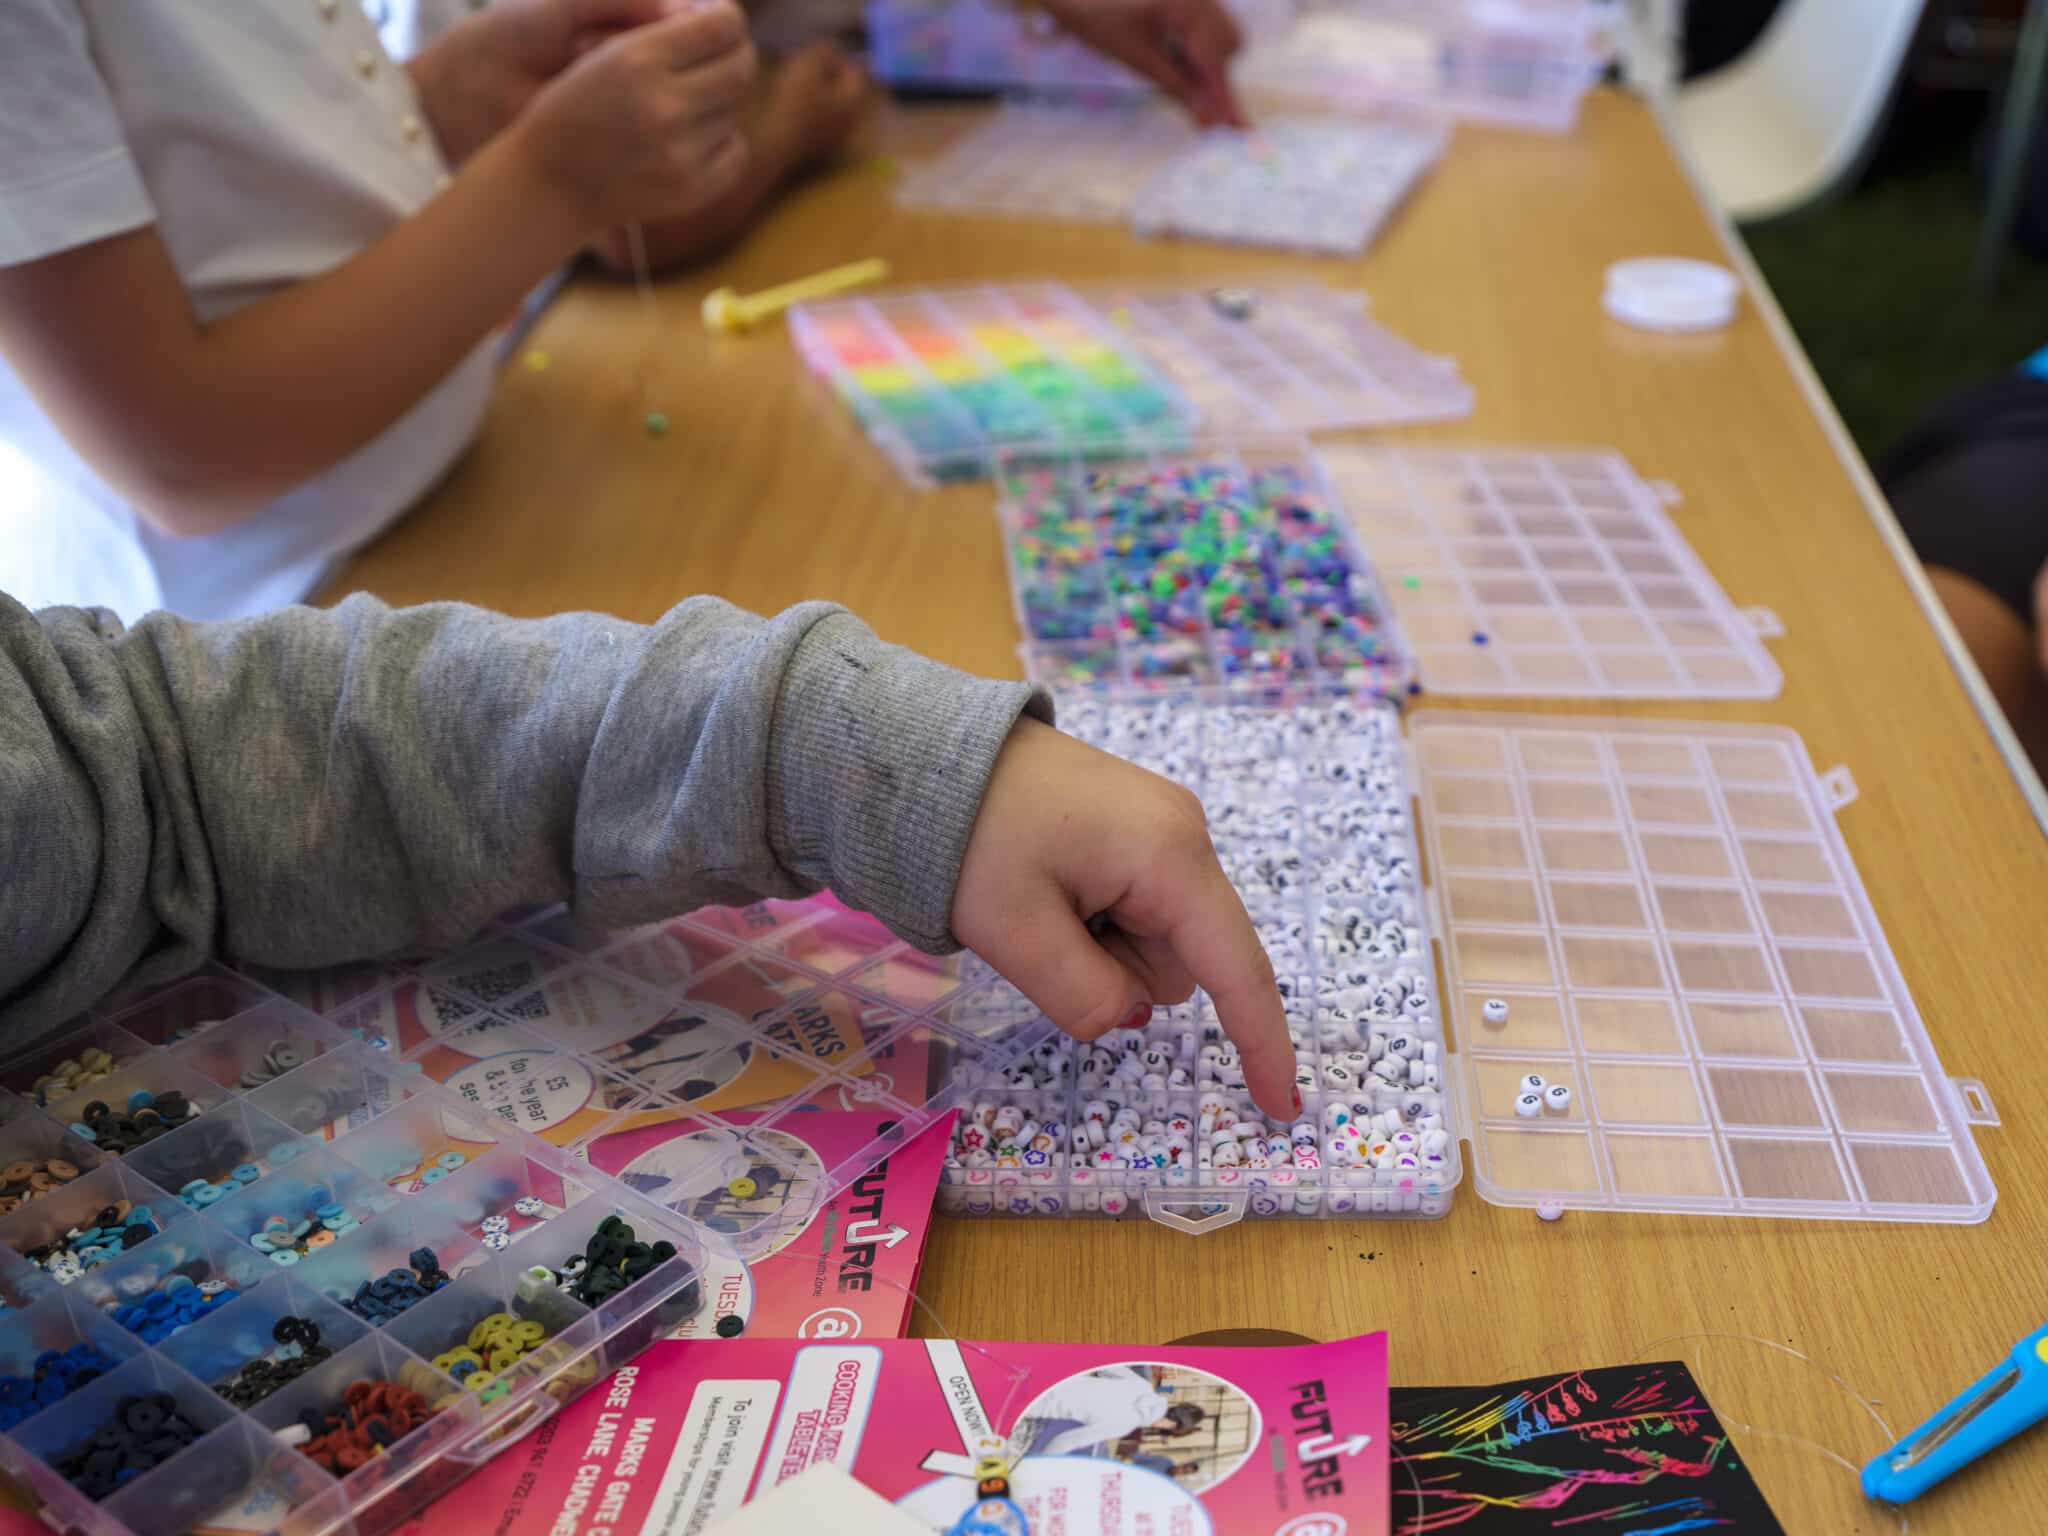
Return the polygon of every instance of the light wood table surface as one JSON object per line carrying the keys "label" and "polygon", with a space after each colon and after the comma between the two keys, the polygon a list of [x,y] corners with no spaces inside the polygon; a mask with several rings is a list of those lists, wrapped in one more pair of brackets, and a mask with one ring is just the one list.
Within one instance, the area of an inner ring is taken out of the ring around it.
{"label": "light wood table surface", "polygon": [[[1369,254],[1355,263],[1136,240],[1118,228],[921,215],[892,208],[887,167],[869,162],[803,188],[728,260],[662,287],[653,328],[630,287],[579,280],[531,335],[548,368],[510,367],[481,442],[438,494],[343,573],[330,595],[361,587],[396,603],[456,597],[524,615],[587,607],[649,621],[686,594],[715,593],[762,612],[815,596],[845,601],[888,637],[969,669],[1017,676],[1015,630],[987,487],[911,492],[799,362],[780,327],[745,338],[707,338],[696,307],[711,285],[752,289],[855,257],[888,256],[901,282],[1136,273],[1196,280],[1300,272],[1368,287],[1379,315],[1425,347],[1456,356],[1479,399],[1470,421],[1400,433],[1402,441],[1609,446],[1685,492],[1674,517],[1734,600],[1773,607],[1790,629],[1773,647],[1787,678],[1778,700],[1745,705],[1600,705],[1599,711],[1794,726],[1820,765],[1849,764],[1862,794],[1839,821],[1947,1071],[1984,1078],[2006,1121],[1979,1139],[2000,1196],[1988,1222],[1972,1228],[1573,1213],[1554,1226],[1463,1192],[1441,1222],[1249,1221],[1193,1240],[1148,1222],[938,1221],[921,1288],[942,1328],[965,1338],[1146,1342],[1232,1325],[1287,1329],[1318,1338],[1389,1327],[1395,1380],[1448,1385],[1673,1353],[1691,1358],[1729,1419],[1776,1433],[1743,1437],[1766,1491],[1794,1531],[1899,1529],[1853,1496],[1851,1474],[1780,1437],[1804,1436],[1860,1459],[1883,1440],[1828,1373],[1869,1394],[1896,1431],[1918,1421],[2048,1316],[2048,1111],[2048,1047],[2035,990],[2048,991],[2048,844],[1757,305],[1721,335],[1660,339],[1605,320],[1597,302],[1606,263],[1648,253],[1728,258],[1647,107],[1601,91],[1570,138],[1467,130]],[[2048,1520],[2048,1433],[2041,1433],[1912,1508],[1913,1532],[2018,1531]],[[970,120],[970,108],[891,110],[879,128],[892,155],[919,153]],[[1823,1363],[1813,1367],[1762,1343],[1657,1343],[1699,1333],[1751,1336]],[[672,423],[660,441],[639,427],[650,404]]]}

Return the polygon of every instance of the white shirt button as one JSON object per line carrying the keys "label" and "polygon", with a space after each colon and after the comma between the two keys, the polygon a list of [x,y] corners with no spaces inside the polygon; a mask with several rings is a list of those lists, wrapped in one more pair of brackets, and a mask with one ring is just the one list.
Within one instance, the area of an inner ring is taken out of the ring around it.
{"label": "white shirt button", "polygon": [[330,22],[334,20],[339,8],[339,0],[316,0],[317,7],[323,19]]}
{"label": "white shirt button", "polygon": [[424,127],[419,118],[411,114],[406,114],[399,119],[399,131],[407,143],[417,143],[421,137]]}
{"label": "white shirt button", "polygon": [[366,49],[359,49],[354,56],[354,64],[357,72],[362,79],[369,80],[374,76],[377,66],[377,56],[373,51]]}

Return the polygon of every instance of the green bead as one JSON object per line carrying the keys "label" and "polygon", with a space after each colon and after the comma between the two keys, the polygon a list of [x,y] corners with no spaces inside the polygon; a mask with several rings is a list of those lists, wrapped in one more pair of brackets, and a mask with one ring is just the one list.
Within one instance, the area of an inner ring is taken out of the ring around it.
{"label": "green bead", "polygon": [[648,435],[655,437],[664,436],[668,428],[668,421],[665,413],[658,411],[650,411],[645,418],[644,424]]}

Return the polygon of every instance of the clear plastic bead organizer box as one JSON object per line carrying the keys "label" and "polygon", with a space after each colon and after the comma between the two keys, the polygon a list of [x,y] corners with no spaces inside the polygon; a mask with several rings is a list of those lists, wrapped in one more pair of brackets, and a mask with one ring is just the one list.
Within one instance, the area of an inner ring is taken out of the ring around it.
{"label": "clear plastic bead organizer box", "polygon": [[1206,289],[1144,284],[1069,285],[1048,281],[898,291],[798,306],[790,314],[791,339],[809,368],[827,383],[901,474],[915,485],[989,476],[1003,448],[1057,443],[1109,454],[1129,444],[1166,444],[1192,437],[1203,421],[1228,421],[1245,430],[1302,432],[1451,419],[1470,413],[1474,397],[1452,361],[1426,352],[1373,317],[1360,297],[1314,283],[1253,280]]}
{"label": "clear plastic bead organizer box", "polygon": [[[1608,8],[1586,0],[1231,0],[1247,43],[1233,67],[1234,84],[1255,110],[1379,112],[1396,107],[1501,126],[1553,132],[1568,131],[1607,58]],[[1043,24],[1028,11],[983,0],[875,0],[866,7],[871,69],[882,82],[900,88],[961,91],[1011,90],[1071,100],[1125,101],[1152,94],[1150,83]]]}
{"label": "clear plastic bead organizer box", "polygon": [[895,194],[903,206],[940,211],[1093,221],[1128,221],[1137,234],[1355,256],[1365,250],[1443,155],[1449,135],[1441,125],[1401,118],[1264,116],[1253,130],[1195,130],[1177,108],[1159,105],[1084,107],[1010,103],[938,155],[907,170]]}

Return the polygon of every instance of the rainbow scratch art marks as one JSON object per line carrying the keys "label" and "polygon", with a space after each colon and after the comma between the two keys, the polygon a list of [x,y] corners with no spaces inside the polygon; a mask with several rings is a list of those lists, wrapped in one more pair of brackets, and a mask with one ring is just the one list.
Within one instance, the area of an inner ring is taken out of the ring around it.
{"label": "rainbow scratch art marks", "polygon": [[1391,1499],[1395,1536],[1425,1536],[1453,1530],[1461,1536],[1519,1536],[1523,1533],[1596,1530],[1607,1536],[1641,1536],[1706,1529],[1770,1536],[1783,1530],[1684,1363],[1666,1362],[1618,1366],[1472,1388],[1398,1388],[1392,1390]]}
{"label": "rainbow scratch art marks", "polygon": [[853,303],[807,306],[792,315],[796,343],[814,369],[828,377],[871,435],[912,481],[969,478],[987,474],[991,452],[1002,445],[1032,442],[1112,442],[1184,435],[1194,416],[1193,407],[1070,294],[1053,283],[945,292],[909,293]]}
{"label": "rainbow scratch art marks", "polygon": [[1032,677],[1050,684],[1135,683],[1148,686],[1213,685],[1299,688],[1400,695],[1410,675],[1407,654],[1369,566],[1298,440],[1259,444],[1204,443],[1183,452],[1095,462],[1032,450],[1005,457],[1001,469],[1002,517],[1027,666]]}

